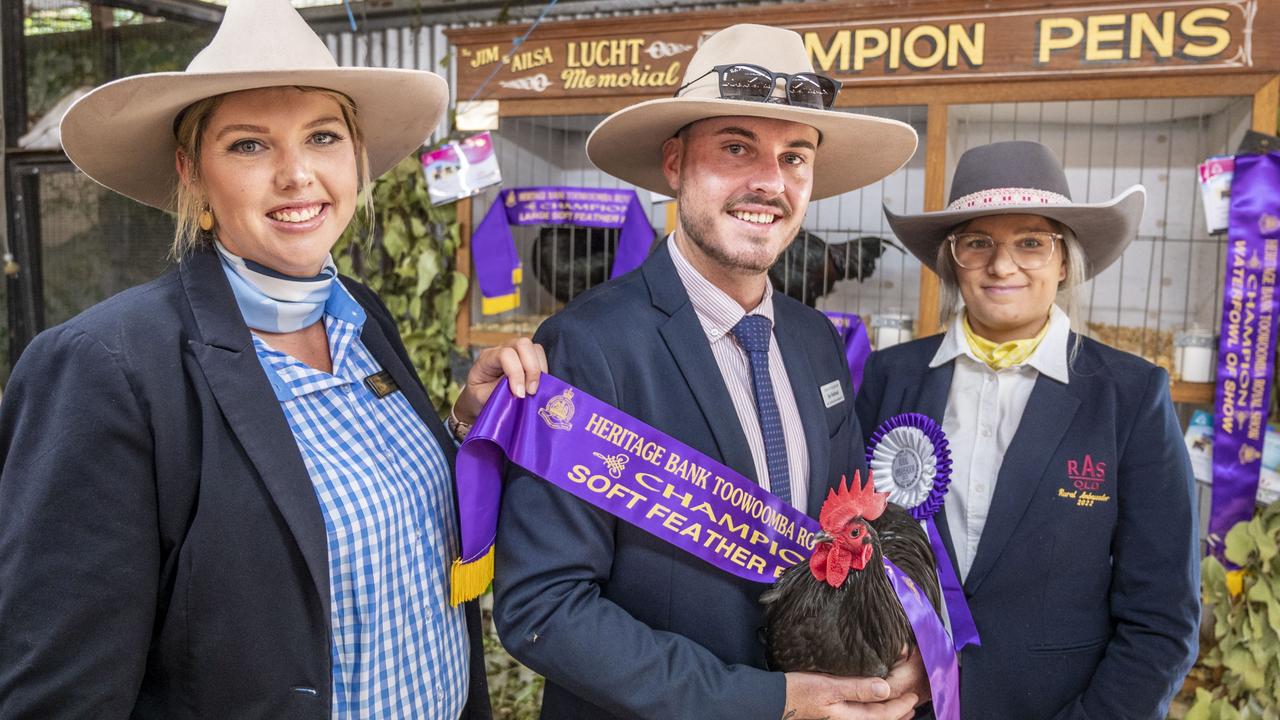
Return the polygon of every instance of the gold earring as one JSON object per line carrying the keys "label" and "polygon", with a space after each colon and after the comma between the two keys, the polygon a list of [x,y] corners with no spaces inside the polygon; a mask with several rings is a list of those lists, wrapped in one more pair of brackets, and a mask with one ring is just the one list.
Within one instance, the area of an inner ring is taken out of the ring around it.
{"label": "gold earring", "polygon": [[214,217],[210,209],[207,208],[199,214],[198,222],[200,229],[205,232],[208,232],[212,230],[214,226]]}

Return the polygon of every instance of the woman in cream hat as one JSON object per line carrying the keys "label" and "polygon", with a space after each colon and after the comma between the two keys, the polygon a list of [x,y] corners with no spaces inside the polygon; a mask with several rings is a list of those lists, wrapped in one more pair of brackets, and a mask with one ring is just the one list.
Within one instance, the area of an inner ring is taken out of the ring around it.
{"label": "woman in cream hat", "polygon": [[[1162,718],[1196,655],[1199,616],[1196,530],[1192,474],[1163,368],[1072,332],[1072,291],[1116,260],[1137,232],[1146,192],[1138,185],[1103,203],[1073,203],[1062,167],[1049,149],[1035,142],[1002,142],[971,149],[958,160],[947,209],[905,217],[885,211],[898,238],[941,277],[948,332],[871,354],[856,407],[865,433],[901,412],[923,412],[943,427],[951,449],[950,487],[937,525],[982,643],[967,646],[961,654],[961,705],[964,718]],[[953,615],[953,629],[965,623]]]}
{"label": "woman in cream hat", "polygon": [[[71,107],[62,124],[63,145],[72,161],[97,182],[146,204],[177,212],[176,269],[158,280],[120,294],[36,338],[16,365],[0,417],[0,717],[199,718],[489,717],[476,608],[449,606],[446,577],[458,543],[451,470],[455,443],[434,413],[387,310],[369,288],[336,274],[329,250],[353,217],[360,189],[420,145],[439,121],[448,97],[444,80],[428,71],[340,68],[287,0],[232,0],[216,36],[185,71],[131,77],[102,86]],[[455,410],[460,425],[472,419],[504,370],[518,394],[534,390],[545,361],[527,340],[482,355]]]}

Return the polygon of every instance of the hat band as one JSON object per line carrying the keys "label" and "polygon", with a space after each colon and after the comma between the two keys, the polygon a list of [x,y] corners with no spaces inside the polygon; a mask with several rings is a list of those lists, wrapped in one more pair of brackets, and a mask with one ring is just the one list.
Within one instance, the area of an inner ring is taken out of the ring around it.
{"label": "hat band", "polygon": [[1033,188],[992,188],[964,195],[947,205],[947,211],[967,210],[978,208],[1035,205],[1062,204],[1072,204],[1068,197],[1050,191]]}

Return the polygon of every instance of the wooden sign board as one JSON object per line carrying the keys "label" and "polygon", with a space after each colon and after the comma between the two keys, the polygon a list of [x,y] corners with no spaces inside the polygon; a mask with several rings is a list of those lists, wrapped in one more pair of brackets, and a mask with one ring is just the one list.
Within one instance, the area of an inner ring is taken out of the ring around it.
{"label": "wooden sign board", "polygon": [[758,13],[736,19],[723,13],[679,14],[677,24],[645,18],[628,21],[565,23],[539,27],[523,47],[513,50],[510,42],[525,30],[518,26],[449,32],[456,49],[458,97],[469,98],[485,83],[481,98],[512,99],[672,95],[681,86],[688,61],[704,38],[733,21],[767,22],[800,32],[815,68],[847,83],[872,85],[1008,79],[1092,77],[1275,71],[1280,68],[1280,49],[1272,39],[1280,37],[1280,8],[1257,0],[1185,0],[992,10],[922,13],[915,17],[886,17],[833,21],[818,12]]}

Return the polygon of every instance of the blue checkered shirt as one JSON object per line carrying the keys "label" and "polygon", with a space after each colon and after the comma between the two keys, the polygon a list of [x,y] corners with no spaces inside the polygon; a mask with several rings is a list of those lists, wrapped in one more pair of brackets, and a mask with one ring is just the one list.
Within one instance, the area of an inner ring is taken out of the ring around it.
{"label": "blue checkered shirt", "polygon": [[467,696],[469,649],[463,609],[448,605],[447,581],[450,563],[459,553],[449,469],[444,455],[433,434],[399,391],[379,399],[362,380],[382,370],[359,339],[366,313],[337,281],[323,316],[333,364],[333,375],[312,368],[254,337],[256,353],[283,409],[309,473],[324,516],[330,567],[333,718],[459,718]]}

